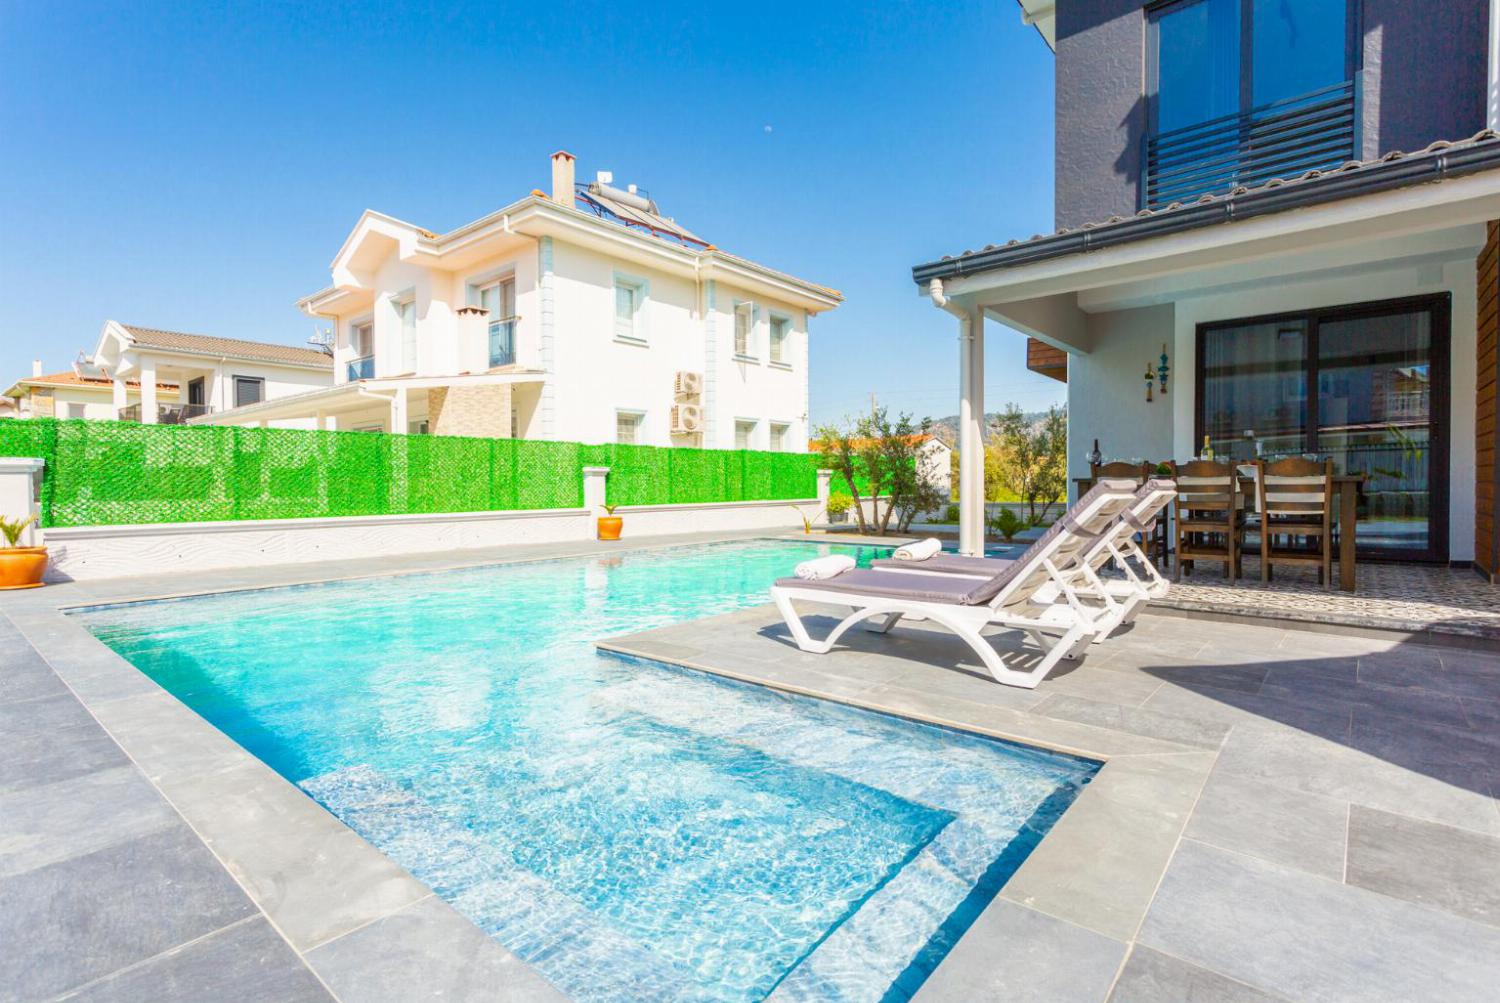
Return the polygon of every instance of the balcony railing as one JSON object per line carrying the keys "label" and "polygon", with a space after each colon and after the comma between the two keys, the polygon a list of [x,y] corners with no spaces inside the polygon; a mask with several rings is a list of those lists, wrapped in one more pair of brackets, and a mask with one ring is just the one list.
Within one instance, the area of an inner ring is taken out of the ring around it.
{"label": "balcony railing", "polygon": [[1143,208],[1154,209],[1243,186],[1252,186],[1277,178],[1293,177],[1310,170],[1334,168],[1356,158],[1359,138],[1357,81],[1350,80],[1301,96],[1148,137],[1144,147]]}
{"label": "balcony railing", "polygon": [[[156,423],[174,425],[186,423],[189,419],[212,413],[212,408],[203,404],[162,403],[157,405]],[[143,413],[141,403],[136,403],[121,409],[118,413],[119,420],[141,422]]]}
{"label": "balcony railing", "polygon": [[489,344],[489,364],[491,368],[515,363],[515,331],[517,318],[510,318],[490,322],[488,326]]}
{"label": "balcony railing", "polygon": [[353,381],[373,378],[375,373],[374,356],[365,356],[350,361],[347,365],[347,381]]}

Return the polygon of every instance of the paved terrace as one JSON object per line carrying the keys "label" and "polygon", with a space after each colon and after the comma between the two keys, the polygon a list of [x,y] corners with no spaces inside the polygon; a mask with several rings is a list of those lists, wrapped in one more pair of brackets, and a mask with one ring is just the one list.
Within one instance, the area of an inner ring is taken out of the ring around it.
{"label": "paved terrace", "polygon": [[[924,987],[918,1000],[1493,999],[1500,959],[1500,653],[1418,644],[1396,635],[1348,636],[1153,614],[1030,692],[994,685],[953,639],[913,624],[882,636],[853,631],[845,648],[823,657],[798,653],[770,606],[605,642],[628,653],[1104,759],[1108,763]],[[61,614],[58,607],[184,594],[183,578],[139,578],[0,594],[0,943],[0,999],[199,1000],[221,996],[228,981],[245,1000],[560,999],[553,987],[388,859]],[[199,574],[190,583],[197,593],[615,551],[622,545],[580,544]],[[625,544],[637,548],[710,539],[685,537]]]}

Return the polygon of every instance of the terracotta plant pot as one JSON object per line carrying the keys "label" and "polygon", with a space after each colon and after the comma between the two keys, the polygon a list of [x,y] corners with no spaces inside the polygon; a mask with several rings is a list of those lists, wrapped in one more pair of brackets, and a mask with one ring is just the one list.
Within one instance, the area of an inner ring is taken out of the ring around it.
{"label": "terracotta plant pot", "polygon": [[598,540],[620,540],[623,518],[618,516],[604,516],[597,519]]}
{"label": "terracotta plant pot", "polygon": [[0,548],[0,590],[7,590],[40,587],[47,564],[48,552],[45,546],[20,548]]}

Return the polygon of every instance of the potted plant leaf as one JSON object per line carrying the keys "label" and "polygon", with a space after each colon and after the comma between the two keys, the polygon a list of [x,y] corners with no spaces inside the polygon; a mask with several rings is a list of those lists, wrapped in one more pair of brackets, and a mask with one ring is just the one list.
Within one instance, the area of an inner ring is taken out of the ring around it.
{"label": "potted plant leaf", "polygon": [[841,524],[847,522],[847,514],[853,504],[853,500],[851,496],[841,493],[830,494],[826,508],[830,523]]}
{"label": "potted plant leaf", "polygon": [[605,504],[601,506],[607,514],[597,518],[597,536],[599,540],[620,540],[623,522],[622,517],[614,515],[617,505]]}
{"label": "potted plant leaf", "polygon": [[46,546],[20,547],[21,534],[37,519],[32,515],[18,521],[0,516],[0,534],[4,540],[4,546],[0,548],[0,590],[41,587],[48,558]]}

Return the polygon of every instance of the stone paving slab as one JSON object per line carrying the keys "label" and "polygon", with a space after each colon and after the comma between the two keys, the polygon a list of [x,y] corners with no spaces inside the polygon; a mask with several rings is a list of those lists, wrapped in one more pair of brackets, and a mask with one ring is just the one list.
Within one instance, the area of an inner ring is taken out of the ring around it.
{"label": "stone paving slab", "polygon": [[[1500,833],[1500,651],[1434,648],[1370,630],[1321,633],[1174,615],[1148,616],[1030,692],[994,685],[962,644],[919,624],[881,636],[852,631],[848,645],[824,657],[797,652],[770,606],[615,640],[612,647],[657,660],[1106,760],[1104,769],[922,989],[919,999],[1203,999],[1470,998],[1476,985],[1500,983],[1493,886],[1466,880],[1465,857],[1487,862]],[[0,943],[0,1000],[68,993],[92,999],[225,998],[227,981],[246,999],[553,999],[557,992],[525,965],[309,801],[58,612],[63,607],[185,593],[181,576],[62,585],[0,597],[0,644],[17,653],[0,671]],[[578,544],[218,572],[190,583],[195,593],[618,551],[616,545]],[[1373,962],[1349,930],[1351,915],[1376,930]],[[720,535],[629,541],[632,549],[729,538]],[[1034,657],[1020,638],[996,635],[1006,657]],[[1388,961],[1426,951],[1422,963],[1388,974]],[[353,861],[330,870],[296,858]],[[1408,867],[1425,844],[1442,851]]]}

